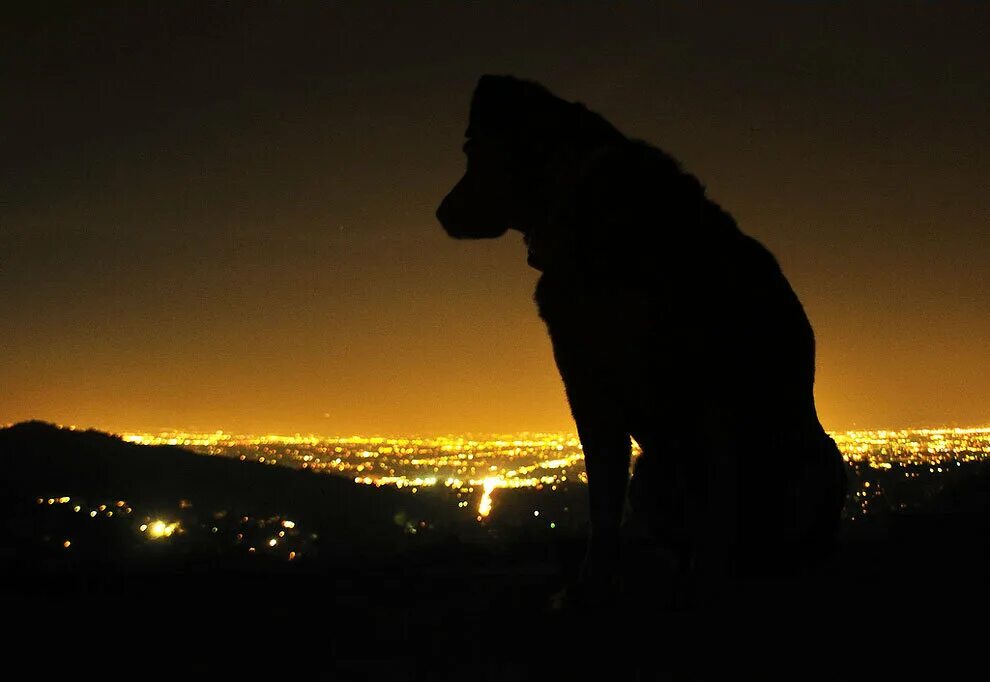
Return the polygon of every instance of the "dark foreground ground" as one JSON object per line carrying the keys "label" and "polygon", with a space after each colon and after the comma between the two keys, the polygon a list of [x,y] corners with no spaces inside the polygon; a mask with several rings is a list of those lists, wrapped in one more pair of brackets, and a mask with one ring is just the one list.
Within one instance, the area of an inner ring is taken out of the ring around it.
{"label": "dark foreground ground", "polygon": [[[577,523],[562,523],[559,532],[536,532],[508,522],[479,531],[477,522],[447,521],[429,499],[370,489],[329,478],[124,444],[99,434],[67,432],[34,423],[0,431],[5,517],[0,594],[5,622],[2,651],[12,678],[120,679],[547,680],[586,679],[979,679],[986,676],[990,518],[986,505],[990,476],[982,466],[922,509],[847,522],[835,553],[826,562],[798,571],[768,571],[745,580],[716,605],[702,607],[663,580],[663,563],[649,552],[628,548],[624,580],[604,603],[551,609],[551,596],[576,573],[584,545]],[[259,551],[248,554],[240,544],[207,543],[195,530],[227,532],[232,508],[291,514],[311,532],[294,561]],[[185,533],[161,544],[133,539],[141,509],[164,508],[177,485],[194,498],[202,523],[186,509]],[[135,519],[115,526],[51,505],[42,496],[81,493],[90,497],[124,495]],[[76,537],[69,550],[60,545],[64,527]]]}

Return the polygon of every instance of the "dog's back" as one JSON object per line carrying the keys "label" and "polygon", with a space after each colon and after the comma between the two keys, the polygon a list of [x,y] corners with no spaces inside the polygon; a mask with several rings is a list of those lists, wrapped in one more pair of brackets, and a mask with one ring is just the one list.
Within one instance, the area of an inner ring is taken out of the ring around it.
{"label": "dog's back", "polygon": [[695,460],[716,419],[736,457],[736,527],[742,543],[774,544],[802,536],[827,537],[834,529],[845,493],[845,470],[837,448],[821,427],[814,404],[815,345],[812,328],[800,302],[772,254],[759,242],[741,232],[732,217],[704,196],[703,187],[664,153],[634,140],[624,149],[612,149],[589,166],[559,219],[569,221],[565,246],[558,245],[537,287],[536,301],[553,338],[573,338],[585,367],[561,368],[562,375],[594,373],[604,403],[618,401],[625,427],[644,449],[633,483],[634,503],[659,525],[691,535],[690,502],[676,498],[704,495],[710,468]]}

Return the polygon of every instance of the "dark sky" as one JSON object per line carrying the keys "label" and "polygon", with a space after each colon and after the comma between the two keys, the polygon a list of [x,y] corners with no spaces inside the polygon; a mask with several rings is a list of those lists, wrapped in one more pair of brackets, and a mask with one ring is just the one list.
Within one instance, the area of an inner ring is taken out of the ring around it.
{"label": "dark sky", "polygon": [[362,1],[326,7],[156,3],[107,10],[56,4],[3,18],[0,140],[0,423],[35,418],[113,429],[197,428],[245,432],[393,433],[569,429],[572,425],[546,337],[531,299],[536,273],[528,268],[518,233],[490,242],[458,242],[445,237],[432,213],[464,167],[460,148],[471,90],[481,73],[509,73],[532,79],[605,115],[627,134],[648,140],[678,157],[747,231],[772,249],[805,305],[818,336],[817,401],[826,429],[990,423],[990,5],[983,3],[773,3],[492,3],[384,3]]}

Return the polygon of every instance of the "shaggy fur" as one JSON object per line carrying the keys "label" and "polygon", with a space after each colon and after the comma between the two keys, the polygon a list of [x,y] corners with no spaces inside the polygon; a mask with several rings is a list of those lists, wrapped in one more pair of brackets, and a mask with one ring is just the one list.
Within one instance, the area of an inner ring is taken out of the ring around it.
{"label": "shaggy fur", "polygon": [[[558,98],[539,85],[507,76],[482,76],[473,95],[466,144],[468,170],[436,211],[441,224],[455,238],[492,238],[514,228],[524,233],[531,265],[542,272],[535,294],[584,449],[589,484],[591,541],[585,569],[589,576],[611,571],[628,490],[628,510],[672,546],[683,548],[692,563],[716,572],[746,556],[792,556],[829,541],[836,530],[846,490],[846,475],[839,451],[820,425],[814,402],[815,349],[812,328],[799,301],[769,250],[740,231],[732,217],[706,196],[703,186],[666,153],[641,141],[628,139],[598,114]],[[643,450],[629,485],[630,436]]]}

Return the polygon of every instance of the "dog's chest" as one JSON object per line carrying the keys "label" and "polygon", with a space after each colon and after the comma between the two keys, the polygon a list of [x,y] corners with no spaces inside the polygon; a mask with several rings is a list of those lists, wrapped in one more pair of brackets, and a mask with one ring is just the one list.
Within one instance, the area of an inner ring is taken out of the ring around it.
{"label": "dog's chest", "polygon": [[662,289],[623,285],[617,282],[593,283],[577,275],[545,273],[538,280],[534,296],[540,316],[550,326],[581,324],[613,324],[625,321],[648,325],[652,321],[664,316],[664,311],[671,306],[664,302],[669,298]]}
{"label": "dog's chest", "polygon": [[585,326],[600,318],[602,303],[606,297],[605,292],[591,288],[578,277],[556,274],[544,273],[537,282],[534,298],[540,315],[552,332],[556,329],[570,328],[578,326]]}
{"label": "dog's chest", "polygon": [[[544,273],[538,282],[534,297],[540,315],[546,324],[550,335],[555,341],[566,340],[569,346],[578,345],[595,354],[633,353],[633,346],[649,343],[663,324],[664,318],[662,297],[657,297],[655,293],[640,289],[610,286],[595,286],[580,278]],[[630,338],[629,329],[637,329],[636,337]]]}

